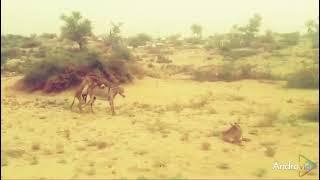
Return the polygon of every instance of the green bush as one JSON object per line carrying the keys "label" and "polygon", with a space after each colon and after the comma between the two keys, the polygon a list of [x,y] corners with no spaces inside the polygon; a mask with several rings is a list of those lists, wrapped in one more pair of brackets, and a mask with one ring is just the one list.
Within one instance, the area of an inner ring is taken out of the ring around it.
{"label": "green bush", "polygon": [[23,52],[18,48],[1,48],[1,59],[8,59],[17,58],[23,54]]}
{"label": "green bush", "polygon": [[20,89],[29,90],[43,90],[46,92],[57,92],[62,91],[68,88],[78,84],[81,82],[81,78],[89,73],[93,73],[112,82],[126,82],[131,81],[133,77],[131,75],[127,66],[127,62],[122,60],[117,59],[111,60],[103,60],[100,52],[89,50],[84,50],[75,52],[71,52],[60,48],[56,49],[52,49],[51,51],[47,52],[45,57],[41,61],[37,61],[28,68],[25,76],[22,81],[22,86],[19,85]]}
{"label": "green bush", "polygon": [[250,56],[256,55],[259,52],[256,49],[246,48],[230,49],[226,47],[225,46],[223,50],[222,48],[221,54],[227,58],[233,59],[237,59]]}
{"label": "green bush", "polygon": [[15,35],[9,34],[5,36],[1,36],[1,47],[8,48],[9,48],[9,49],[14,47],[16,48],[21,46],[21,44],[22,44],[29,38],[19,35]]}
{"label": "green bush", "polygon": [[133,56],[130,50],[131,49],[129,49],[124,45],[120,44],[116,44],[112,46],[112,50],[111,54],[110,59],[117,59],[132,60],[133,58]]}
{"label": "green bush", "polygon": [[46,39],[52,39],[57,37],[58,36],[54,33],[44,33],[39,36]]}
{"label": "green bush", "polygon": [[194,71],[193,74],[193,79],[199,81],[218,81],[219,79],[216,73],[216,72],[208,70],[204,71]]}
{"label": "green bush", "polygon": [[294,46],[298,44],[300,37],[300,36],[299,32],[293,32],[291,33],[284,33],[280,34],[280,39],[278,43],[278,48],[285,48],[290,46]]}
{"label": "green bush", "polygon": [[39,50],[34,53],[34,56],[38,58],[44,58],[46,56],[48,49],[45,47],[40,47]]}
{"label": "green bush", "polygon": [[133,79],[133,78],[130,72],[126,62],[122,60],[108,60],[104,65],[105,69],[108,74],[110,80],[113,81],[122,83],[129,82]]}
{"label": "green bush", "polygon": [[268,71],[262,71],[257,69],[254,65],[246,64],[237,64],[234,62],[225,62],[224,64],[219,66],[215,66],[211,68],[203,70],[196,70],[192,73],[195,80],[202,81],[220,81],[218,80],[227,81],[235,81],[243,79],[275,79],[275,77]]}
{"label": "green bush", "polygon": [[142,33],[141,33],[137,35],[128,39],[128,45],[133,46],[131,47],[136,47],[145,45],[146,43],[147,42],[152,40],[152,39],[149,35]]}
{"label": "green bush", "polygon": [[315,67],[309,68],[305,68],[298,71],[289,75],[287,78],[287,86],[291,88],[319,88],[319,67],[317,66]]}

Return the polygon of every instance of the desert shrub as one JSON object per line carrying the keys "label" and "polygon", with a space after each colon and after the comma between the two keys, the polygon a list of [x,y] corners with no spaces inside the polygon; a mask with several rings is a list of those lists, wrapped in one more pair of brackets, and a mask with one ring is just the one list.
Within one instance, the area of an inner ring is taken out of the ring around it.
{"label": "desert shrub", "polygon": [[169,59],[168,58],[161,55],[158,55],[157,58],[156,62],[159,63],[170,63],[173,61]]}
{"label": "desert shrub", "polygon": [[19,35],[18,35],[9,34],[5,36],[1,36],[1,47],[10,48],[16,47],[20,47],[22,43],[26,41],[29,38]]}
{"label": "desert shrub", "polygon": [[194,37],[190,37],[192,38],[187,38],[183,40],[188,43],[196,45],[194,44],[202,44],[204,41],[200,38]]}
{"label": "desert shrub", "polygon": [[218,80],[218,76],[217,76],[216,72],[210,70],[206,70],[204,71],[194,71],[193,74],[193,79],[199,81],[216,81]]}
{"label": "desert shrub", "polygon": [[132,60],[133,58],[133,56],[130,50],[131,49],[128,49],[125,45],[121,44],[114,44],[112,47],[112,51],[110,57],[112,59],[117,59]]}
{"label": "desert shrub", "polygon": [[137,35],[128,39],[128,45],[133,46],[131,47],[136,47],[145,45],[146,43],[147,42],[152,40],[152,39],[149,35],[142,33],[141,33]]}
{"label": "desert shrub", "polygon": [[317,65],[316,67],[308,68],[304,68],[296,72],[289,75],[288,74],[287,81],[287,86],[291,88],[319,88],[319,68]]}
{"label": "desert shrub", "polygon": [[277,46],[276,43],[267,43],[259,41],[254,41],[250,43],[250,47],[253,49],[263,49],[265,51],[269,51],[269,52],[275,49],[276,49]]}
{"label": "desert shrub", "polygon": [[225,63],[221,66],[218,76],[218,78],[222,80],[228,81],[232,81],[240,79],[240,73],[238,68],[238,71],[234,63]]}
{"label": "desert shrub", "polygon": [[126,62],[122,60],[110,60],[105,63],[105,65],[106,71],[109,72],[109,76],[111,76],[110,78],[114,80],[112,81],[117,81],[121,83],[123,83],[131,81],[133,78],[133,77],[130,72],[130,71]]}
{"label": "desert shrub", "polygon": [[53,39],[57,37],[58,36],[54,33],[44,33],[39,36],[46,39]]}
{"label": "desert shrub", "polygon": [[208,50],[218,48],[216,49],[221,49],[223,47],[222,44],[223,39],[223,35],[219,35],[217,34],[213,36],[209,36],[206,41],[204,47],[204,48]]}
{"label": "desert shrub", "polygon": [[41,46],[38,50],[38,52],[37,50],[34,54],[35,57],[40,58],[44,58],[46,56],[47,52],[48,51],[46,47]]}
{"label": "desert shrub", "polygon": [[319,49],[304,49],[302,50],[296,51],[295,54],[297,57],[305,58],[309,59],[314,60],[314,62],[318,64],[319,62]]}
{"label": "desert shrub", "polygon": [[193,77],[195,80],[202,81],[214,81],[223,80],[228,81],[235,80],[235,67],[233,63],[224,63],[223,65],[215,67],[213,67],[209,69],[199,70],[195,70],[193,73]]}
{"label": "desert shrub", "polygon": [[23,54],[21,50],[18,48],[1,48],[1,57],[5,58],[6,59],[16,58],[22,55]]}
{"label": "desert shrub", "polygon": [[203,81],[220,81],[218,80],[227,81],[235,81],[243,79],[278,79],[278,78],[272,75],[270,71],[263,71],[256,68],[256,65],[246,64],[237,64],[234,62],[225,62],[224,64],[217,66],[209,67],[211,68],[193,70],[192,74],[194,79],[194,80]]}
{"label": "desert shrub", "polygon": [[94,73],[113,82],[126,82],[131,80],[132,78],[129,72],[125,61],[121,60],[115,60],[103,61],[99,52],[85,50],[78,52],[70,52],[65,50],[59,49],[55,49],[55,50],[48,52],[45,58],[41,61],[36,62],[26,73],[25,77],[19,83],[21,84],[16,86],[19,88],[29,90],[43,90],[46,92],[58,92],[66,89],[80,83],[82,77],[89,73]]}
{"label": "desert shrub", "polygon": [[6,63],[4,66],[4,71],[9,72],[14,72],[23,73],[25,69],[24,67],[26,63],[24,63],[26,62],[20,59],[12,59],[7,62]]}
{"label": "desert shrub", "polygon": [[250,56],[255,55],[259,52],[256,49],[246,48],[231,49],[227,48],[228,49],[222,49],[222,55],[225,55],[223,56],[228,57],[232,59],[237,59]]}
{"label": "desert shrub", "polygon": [[294,32],[290,33],[284,33],[280,34],[280,40],[278,42],[278,48],[283,48],[296,45],[298,44],[300,37],[300,36],[299,32]]}
{"label": "desert shrub", "polygon": [[184,43],[180,40],[181,36],[180,34],[173,34],[175,35],[171,35],[166,38],[166,40],[170,43],[175,46],[180,46]]}
{"label": "desert shrub", "polygon": [[[51,56],[46,59],[40,62],[35,64],[26,74],[23,80],[24,83],[33,90],[35,90],[43,88],[46,82],[50,77],[58,74],[63,72],[65,67],[63,63],[60,60],[59,56]],[[64,57],[63,60],[66,60],[66,57]]]}
{"label": "desert shrub", "polygon": [[32,48],[37,47],[41,45],[41,42],[33,39],[30,39],[26,40],[26,41],[22,43],[21,47],[24,48]]}
{"label": "desert shrub", "polygon": [[148,75],[148,72],[138,64],[134,63],[129,63],[127,64],[130,76],[132,75],[133,76],[137,77],[139,79],[143,78],[147,73]]}

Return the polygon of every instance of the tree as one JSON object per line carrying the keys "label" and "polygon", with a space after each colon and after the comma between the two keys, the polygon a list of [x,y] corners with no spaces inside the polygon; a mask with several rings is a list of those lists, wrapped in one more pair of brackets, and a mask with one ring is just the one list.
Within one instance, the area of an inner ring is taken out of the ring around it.
{"label": "tree", "polygon": [[83,18],[80,13],[81,12],[72,12],[72,14],[70,16],[62,15],[61,18],[66,24],[61,28],[61,35],[62,37],[76,42],[77,43],[78,43],[80,51],[83,48],[86,42],[86,38],[85,37],[90,35],[92,34],[91,29],[92,31],[91,22],[87,19],[83,19]]}
{"label": "tree", "polygon": [[261,21],[262,19],[260,15],[255,13],[253,17],[249,19],[249,23],[246,26],[242,27],[239,28],[240,31],[243,32],[243,38],[246,45],[249,45],[252,40],[256,37],[256,35],[259,31],[259,29],[261,25]]}
{"label": "tree", "polygon": [[111,22],[111,27],[108,34],[104,37],[104,41],[107,46],[118,46],[122,41],[122,39],[120,35],[121,31],[121,25],[122,27],[123,23],[115,23]]}
{"label": "tree", "polygon": [[111,47],[111,53],[110,58],[113,59],[122,59],[129,60],[133,58],[131,51],[128,49],[120,34],[121,32],[121,25],[122,27],[123,23],[115,23],[111,22],[111,27],[108,34],[105,36],[103,38],[105,45]]}
{"label": "tree", "polygon": [[307,35],[311,40],[314,48],[315,47],[319,47],[319,23],[314,20],[310,20],[306,22],[305,25],[307,29]]}
{"label": "tree", "polygon": [[197,38],[201,38],[202,36],[202,27],[200,25],[194,24],[190,27],[192,32]]}

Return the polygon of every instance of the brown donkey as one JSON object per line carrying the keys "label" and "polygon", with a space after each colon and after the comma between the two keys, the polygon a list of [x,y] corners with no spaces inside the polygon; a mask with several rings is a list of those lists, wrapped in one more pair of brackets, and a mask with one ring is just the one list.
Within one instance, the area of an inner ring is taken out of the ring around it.
{"label": "brown donkey", "polygon": [[[117,94],[121,95],[124,99],[125,95],[124,94],[124,89],[118,85],[114,84],[112,86],[109,82],[105,82],[99,87],[103,88],[107,87],[108,89],[107,95],[107,99],[109,102],[109,103],[111,110],[112,115],[115,115],[114,104],[114,100]],[[97,96],[93,95],[93,90],[90,90],[88,94],[90,95],[90,101],[89,99],[88,104],[90,104],[91,108],[91,112],[93,112],[92,106],[96,99],[96,97]]]}
{"label": "brown donkey", "polygon": [[[99,79],[97,76],[92,75],[88,75],[84,77],[80,85],[76,90],[73,101],[70,108],[72,109],[73,106],[76,98],[77,98],[79,102],[78,107],[80,111],[81,113],[82,111],[82,106],[87,104],[87,96],[89,95],[91,99],[93,92],[93,90],[97,87],[104,88],[105,86]],[[91,110],[92,112],[92,108],[91,106]]]}
{"label": "brown donkey", "polygon": [[222,132],[222,137],[224,141],[237,144],[240,144],[242,139],[242,131],[239,124],[237,123],[231,124],[231,127],[227,130]]}

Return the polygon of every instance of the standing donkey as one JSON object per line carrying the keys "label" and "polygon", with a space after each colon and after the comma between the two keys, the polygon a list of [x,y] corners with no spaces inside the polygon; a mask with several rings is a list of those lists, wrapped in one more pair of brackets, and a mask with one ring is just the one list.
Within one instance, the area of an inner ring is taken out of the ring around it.
{"label": "standing donkey", "polygon": [[[124,89],[118,85],[117,84],[113,84],[107,81],[102,81],[101,85],[99,86],[102,88],[108,88],[107,93],[107,99],[109,102],[109,103],[111,110],[112,115],[115,115],[114,105],[114,101],[115,97],[119,94],[120,95],[124,98],[125,98],[124,91]],[[89,93],[90,97],[90,101],[89,99],[88,104],[90,104],[91,108],[91,112],[93,112],[92,108],[94,101],[95,103],[96,97],[97,96],[93,95],[93,90],[91,91],[90,89]]]}

